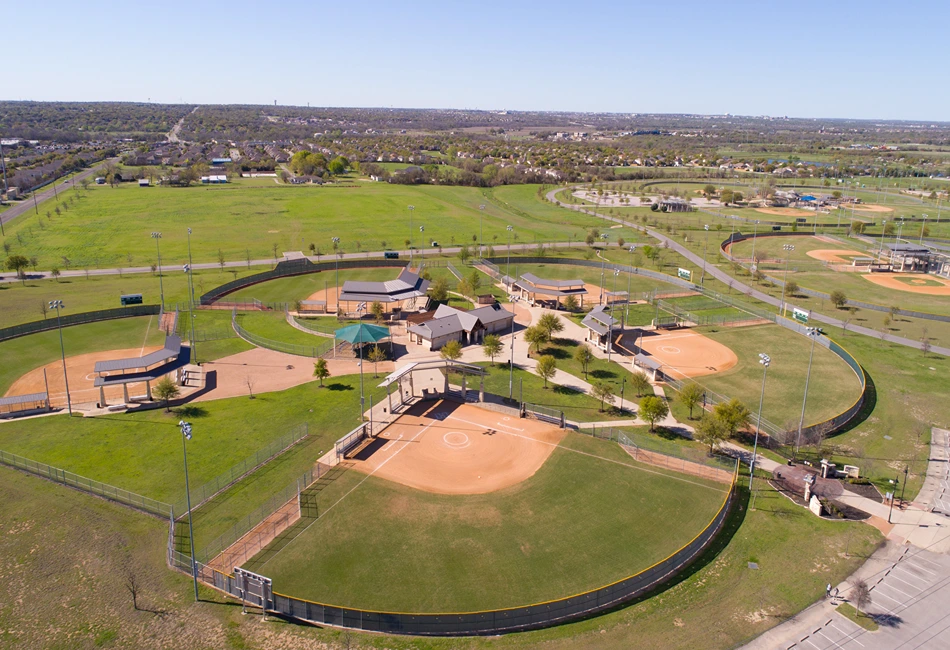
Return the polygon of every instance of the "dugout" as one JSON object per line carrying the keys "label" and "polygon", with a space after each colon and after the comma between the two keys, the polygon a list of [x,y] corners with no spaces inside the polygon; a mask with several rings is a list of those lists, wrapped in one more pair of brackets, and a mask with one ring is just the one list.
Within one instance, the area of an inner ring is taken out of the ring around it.
{"label": "dugout", "polygon": [[[484,402],[484,377],[489,374],[486,370],[477,365],[444,359],[433,360],[410,363],[388,375],[378,387],[387,389],[388,409],[390,414],[419,399],[458,399],[468,402],[468,378],[479,377],[477,402]],[[460,388],[455,388],[450,385],[449,378],[450,373],[457,373],[461,378]],[[393,396],[395,391],[398,401],[394,407]],[[395,385],[399,390],[390,390]]]}
{"label": "dugout", "polygon": [[48,394],[45,392],[14,396],[0,397],[0,418],[7,418],[20,417],[49,412],[51,409]]}

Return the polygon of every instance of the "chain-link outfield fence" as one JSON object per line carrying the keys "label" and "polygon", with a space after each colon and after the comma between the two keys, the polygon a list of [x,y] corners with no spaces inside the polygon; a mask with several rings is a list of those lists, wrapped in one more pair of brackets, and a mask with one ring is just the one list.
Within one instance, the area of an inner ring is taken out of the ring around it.
{"label": "chain-link outfield fence", "polygon": [[[205,502],[285,452],[310,435],[309,425],[305,423],[294,427],[291,431],[277,439],[272,441],[251,455],[196,489],[191,490],[192,511],[196,510]],[[175,512],[182,513],[187,512],[187,501],[183,499],[174,505]]]}
{"label": "chain-link outfield fence", "polygon": [[26,323],[0,329],[0,342],[21,336],[56,329],[61,325],[64,327],[69,326],[130,317],[158,315],[162,308],[158,305],[135,305],[126,307],[70,314],[63,314],[57,318],[55,311],[45,320]]}
{"label": "chain-link outfield fence", "polygon": [[162,502],[58,468],[14,454],[0,450],[0,463],[97,496],[129,506],[147,513],[163,517],[173,516],[173,505]]}
{"label": "chain-link outfield fence", "polygon": [[565,428],[565,416],[562,410],[542,405],[524,402],[521,406],[522,417],[532,417],[539,420],[554,424],[560,428]]}
{"label": "chain-link outfield fence", "polygon": [[276,351],[294,355],[314,358],[319,357],[333,350],[335,346],[335,340],[329,340],[323,341],[313,346],[304,346],[277,341],[265,338],[249,332],[238,323],[237,312],[235,309],[232,313],[232,327],[239,337],[256,346]]}
{"label": "chain-link outfield fence", "polygon": [[704,310],[722,309],[724,304],[710,300],[710,306],[685,309],[665,300],[657,300],[655,304],[659,309],[675,316],[682,321],[690,322],[698,326],[721,326],[726,327],[765,321],[762,317],[748,313],[734,307],[729,307],[733,312],[729,314],[702,314]]}
{"label": "chain-link outfield fence", "polygon": [[731,483],[733,476],[737,469],[738,459],[718,454],[710,454],[704,449],[692,446],[685,446],[680,442],[664,439],[654,435],[646,434],[629,429],[591,425],[587,428],[581,428],[577,432],[600,439],[616,442],[622,446],[634,460],[647,464],[727,484]]}
{"label": "chain-link outfield fence", "polygon": [[293,321],[301,327],[316,334],[328,337],[335,337],[335,332],[346,325],[342,325],[333,317],[327,317],[307,319],[306,318],[292,317]]}

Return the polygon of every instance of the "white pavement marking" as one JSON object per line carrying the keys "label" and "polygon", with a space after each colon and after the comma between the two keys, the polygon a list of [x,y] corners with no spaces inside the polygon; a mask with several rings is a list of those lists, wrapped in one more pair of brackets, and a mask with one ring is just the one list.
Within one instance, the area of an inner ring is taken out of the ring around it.
{"label": "white pavement marking", "polygon": [[917,580],[927,583],[929,581],[925,578],[917,575],[907,570],[900,564],[896,566],[895,565],[894,570],[900,570],[903,575],[907,575]]}
{"label": "white pavement marking", "polygon": [[920,587],[901,578],[895,575],[893,570],[888,577],[900,581],[905,584],[914,589],[920,590]]}
{"label": "white pavement marking", "polygon": [[873,591],[873,595],[879,595],[884,597],[902,606],[903,602],[892,597],[882,592],[879,588],[874,590]]}
{"label": "white pavement marking", "polygon": [[905,563],[927,573],[931,575],[937,576],[938,574],[932,571],[930,571],[913,563],[913,562],[908,559],[909,560],[904,560],[904,564]]}
{"label": "white pavement marking", "polygon": [[856,638],[853,638],[854,634],[863,633],[863,629],[859,628],[851,632],[846,632],[837,627],[834,623],[831,623],[830,626],[837,630],[847,638],[849,642],[853,642],[864,648],[864,644],[860,643]]}

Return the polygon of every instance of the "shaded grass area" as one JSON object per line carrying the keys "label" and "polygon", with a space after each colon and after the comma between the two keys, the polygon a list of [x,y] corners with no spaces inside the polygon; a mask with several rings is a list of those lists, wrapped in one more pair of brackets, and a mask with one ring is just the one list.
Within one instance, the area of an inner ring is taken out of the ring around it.
{"label": "shaded grass area", "polygon": [[25,420],[0,425],[0,448],[165,502],[175,502],[184,496],[184,481],[181,457],[181,436],[177,424],[182,417],[192,422],[195,436],[189,443],[189,473],[193,487],[205,483],[296,426],[306,422],[321,444],[328,444],[359,423],[359,376],[331,378],[324,389],[310,383],[279,392],[261,394],[252,399],[241,397],[210,401],[178,408],[169,413],[162,409],[98,417],[75,418],[57,416]]}
{"label": "shaded grass area", "polygon": [[612,582],[653,564],[685,544],[712,519],[725,497],[722,485],[663,476],[633,462],[617,445],[570,433],[567,438],[535,475],[515,487],[484,495],[457,496],[431,494],[372,477],[362,483],[278,555],[259,568],[274,580],[274,590],[315,601],[396,611],[461,611],[519,605],[568,595]]}
{"label": "shaded grass area", "polygon": [[836,609],[837,612],[866,630],[873,632],[878,630],[880,627],[873,617],[859,612],[855,607],[848,603],[842,603]]}
{"label": "shaded grass area", "polygon": [[[93,352],[117,349],[137,348],[143,345],[161,345],[164,341],[164,335],[158,328],[157,315],[131,318],[118,319],[62,328],[63,342],[67,357]],[[52,362],[61,358],[59,332],[55,329],[0,342],[0,357],[4,362],[0,364],[0,393],[5,392],[15,380],[30,370]]]}

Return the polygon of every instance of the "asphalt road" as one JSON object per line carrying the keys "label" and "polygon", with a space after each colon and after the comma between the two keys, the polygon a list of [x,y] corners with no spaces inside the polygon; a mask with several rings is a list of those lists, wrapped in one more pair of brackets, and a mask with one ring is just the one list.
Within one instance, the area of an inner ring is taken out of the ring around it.
{"label": "asphalt road", "polygon": [[[665,235],[650,229],[626,222],[622,219],[602,214],[584,207],[564,203],[556,199],[555,195],[562,187],[547,192],[546,198],[557,205],[603,219],[638,229],[661,242],[698,266],[703,266],[702,258]],[[706,272],[724,283],[732,282],[732,286],[740,292],[758,300],[777,307],[782,306],[780,300],[744,284],[713,265],[705,264]],[[846,324],[842,321],[820,313],[812,312],[811,318],[818,322],[842,328],[871,337],[878,338],[880,334],[875,330],[852,324]],[[896,336],[888,336],[887,341],[918,349],[922,348],[922,342]],[[950,348],[932,345],[929,351],[950,357]]]}
{"label": "asphalt road", "polygon": [[94,175],[109,162],[116,162],[117,158],[110,161],[105,161],[74,176],[64,182],[57,180],[36,193],[34,202],[34,197],[19,202],[0,214],[0,223],[5,224],[27,213],[32,213],[42,202],[56,197],[59,192],[72,188],[73,184]]}

